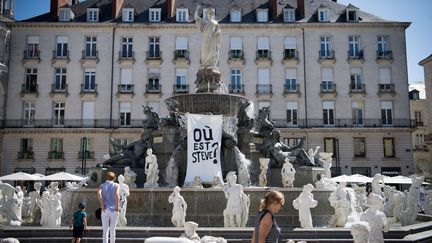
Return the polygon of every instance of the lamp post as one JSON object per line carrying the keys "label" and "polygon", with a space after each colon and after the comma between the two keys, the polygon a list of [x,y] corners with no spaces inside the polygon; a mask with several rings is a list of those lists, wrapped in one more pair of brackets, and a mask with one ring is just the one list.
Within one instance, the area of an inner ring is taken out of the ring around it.
{"label": "lamp post", "polygon": [[87,139],[88,138],[84,137],[82,139],[82,148],[81,152],[82,166],[81,171],[82,175],[85,175],[86,167],[87,148]]}

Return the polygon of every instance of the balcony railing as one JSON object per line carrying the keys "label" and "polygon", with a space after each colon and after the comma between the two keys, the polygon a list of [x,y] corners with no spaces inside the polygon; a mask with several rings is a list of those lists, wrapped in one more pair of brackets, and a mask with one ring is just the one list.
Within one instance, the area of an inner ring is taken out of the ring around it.
{"label": "balcony railing", "polygon": [[132,84],[118,84],[118,94],[133,94],[134,92],[134,85]]}
{"label": "balcony railing", "polygon": [[271,60],[271,51],[269,50],[260,50],[256,51],[256,60]]}
{"label": "balcony railing", "polygon": [[287,94],[292,94],[299,93],[299,84],[294,85],[290,85],[286,84],[284,86],[284,93]]}
{"label": "balcony railing", "polygon": [[160,51],[146,51],[146,60],[161,60],[162,56],[162,52]]}
{"label": "balcony railing", "polygon": [[429,149],[427,145],[415,145],[413,149],[413,151],[422,152],[429,152]]}
{"label": "balcony railing", "polygon": [[283,59],[286,60],[298,60],[299,58],[298,51],[294,49],[285,49],[283,53]]}
{"label": "balcony railing", "polygon": [[375,52],[377,53],[377,59],[393,59],[393,55],[391,50],[390,52],[389,50],[387,51],[379,51]]}
{"label": "balcony railing", "polygon": [[364,58],[363,50],[359,50],[355,51],[347,51],[348,55],[348,59],[351,60],[363,60]]}
{"label": "balcony railing", "polygon": [[159,84],[160,85],[151,84],[147,84],[146,87],[146,93],[161,93],[161,85]]}
{"label": "balcony railing", "polygon": [[378,93],[382,93],[381,94],[385,93],[394,94],[395,92],[395,88],[394,84],[378,84]]}
{"label": "balcony railing", "polygon": [[[381,119],[365,119],[361,120],[355,119],[334,119],[331,121],[331,125],[325,124],[323,119],[307,119],[309,120],[301,119],[297,119],[297,123],[296,127],[303,128],[322,128],[332,126],[330,127],[347,128],[368,128],[385,127],[389,127],[388,125],[383,125]],[[405,119],[393,119],[393,125],[390,127],[402,128],[413,128],[415,124],[413,120]],[[281,128],[288,127],[293,127],[292,121],[290,124],[287,120],[278,119],[280,120],[274,120],[275,124],[275,127]]]}
{"label": "balcony railing", "polygon": [[234,94],[244,94],[244,84],[240,84],[242,85],[229,85],[229,93]]}
{"label": "balcony railing", "polygon": [[228,52],[229,60],[235,61],[233,60],[244,60],[244,51],[242,50],[231,50]]}
{"label": "balcony railing", "polygon": [[259,94],[272,94],[272,85],[270,84],[257,84],[256,87],[256,91],[257,89],[256,93]]}
{"label": "balcony railing", "polygon": [[53,59],[69,59],[69,51],[66,51],[66,53],[60,52],[60,53],[56,51],[58,50],[54,50],[53,53]]}
{"label": "balcony railing", "polygon": [[174,60],[189,60],[189,51],[187,50],[175,50],[174,53]]}
{"label": "balcony railing", "polygon": [[34,159],[34,152],[32,151],[20,151],[19,153],[18,151],[17,159],[24,159],[22,160],[29,159]]}
{"label": "balcony railing", "polygon": [[32,85],[22,84],[21,91],[22,94],[34,93],[38,93],[38,85],[36,84],[37,85]]}
{"label": "balcony railing", "polygon": [[55,84],[51,84],[51,94],[67,94],[68,92],[68,86],[67,84],[61,85]]}
{"label": "balcony railing", "polygon": [[98,51],[84,51],[86,50],[82,51],[82,59],[86,59],[93,60],[98,59]]}
{"label": "balcony railing", "polygon": [[60,151],[49,151],[48,154],[48,159],[56,160],[57,159],[64,159],[64,152]]}
{"label": "balcony railing", "polygon": [[355,84],[353,83],[349,85],[351,95],[353,93],[357,93],[364,94],[365,92],[365,84]]}
{"label": "balcony railing", "polygon": [[97,84],[81,84],[81,94],[93,94],[97,93]]}
{"label": "balcony railing", "polygon": [[320,92],[323,93],[336,93],[336,84],[330,83],[332,84],[321,83],[320,86]]}
{"label": "balcony railing", "polygon": [[40,51],[38,50],[34,51],[36,50],[24,50],[24,59],[36,59],[40,60]]}
{"label": "balcony railing", "polygon": [[334,50],[322,50],[318,51],[319,53],[319,59],[335,59],[335,54]]}
{"label": "balcony railing", "polygon": [[432,133],[430,133],[424,136],[424,141],[427,143],[432,143]]}
{"label": "balcony railing", "polygon": [[129,60],[134,61],[135,59],[135,53],[134,51],[122,52],[124,51],[119,51],[119,61],[125,61]]}
{"label": "balcony railing", "polygon": [[173,93],[178,94],[184,94],[189,93],[189,85],[187,84],[174,84],[173,87]]}
{"label": "balcony railing", "polygon": [[[95,158],[94,155],[94,151],[85,151],[84,154],[85,158],[88,159],[93,160]],[[80,161],[83,157],[83,151],[79,151],[78,154],[78,158]]]}

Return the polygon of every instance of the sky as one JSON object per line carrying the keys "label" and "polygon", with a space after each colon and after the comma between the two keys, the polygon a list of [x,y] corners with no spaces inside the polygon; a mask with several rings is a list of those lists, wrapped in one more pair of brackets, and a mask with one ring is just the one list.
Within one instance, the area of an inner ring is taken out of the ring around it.
{"label": "sky", "polygon": [[[350,3],[357,7],[362,11],[370,13],[388,20],[392,20],[404,22],[412,22],[410,26],[406,31],[407,46],[408,80],[414,86],[424,81],[424,77],[423,68],[417,64],[432,53],[432,13],[430,12],[432,8],[432,0],[338,0],[338,3],[346,5]],[[26,19],[49,11],[50,0],[16,0],[15,9],[15,18],[18,20]]]}

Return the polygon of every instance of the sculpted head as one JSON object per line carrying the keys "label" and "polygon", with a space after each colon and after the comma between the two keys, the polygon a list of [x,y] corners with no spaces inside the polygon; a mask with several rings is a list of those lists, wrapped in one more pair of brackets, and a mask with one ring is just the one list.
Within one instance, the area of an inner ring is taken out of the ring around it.
{"label": "sculpted head", "polygon": [[152,148],[148,148],[146,152],[147,152],[147,155],[152,155],[153,153],[153,152]]}
{"label": "sculpted head", "polygon": [[173,191],[176,193],[178,193],[182,190],[181,189],[179,186],[175,186],[177,187],[174,187]]}
{"label": "sculpted head", "polygon": [[351,232],[352,237],[353,236],[354,243],[366,243],[369,241],[370,227],[368,223],[366,222],[361,221],[353,224],[352,225],[350,230]]}
{"label": "sculpted head", "polygon": [[226,177],[226,178],[229,184],[230,183],[236,183],[237,179],[237,177],[234,171],[229,171]]}
{"label": "sculpted head", "polygon": [[35,182],[34,185],[35,190],[40,190],[42,186],[42,183],[40,182]]}
{"label": "sculpted head", "polygon": [[118,181],[119,183],[123,183],[125,179],[123,175],[119,175],[118,177]]}
{"label": "sculpted head", "polygon": [[207,8],[207,18],[210,20],[214,18],[215,14],[215,9],[213,8]]}

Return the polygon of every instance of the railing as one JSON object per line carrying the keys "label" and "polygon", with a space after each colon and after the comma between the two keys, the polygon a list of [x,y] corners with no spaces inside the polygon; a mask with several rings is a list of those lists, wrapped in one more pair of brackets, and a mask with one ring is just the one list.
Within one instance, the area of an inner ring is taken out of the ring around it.
{"label": "railing", "polygon": [[66,51],[66,55],[65,56],[63,52],[59,53],[57,53],[57,50],[54,50],[53,53],[53,59],[69,59],[69,51]]}
{"label": "railing", "polygon": [[415,123],[416,127],[423,126],[424,126],[424,122],[420,121],[415,121]]}
{"label": "railing", "polygon": [[395,93],[395,88],[394,84],[378,84],[378,92],[381,93]]}
{"label": "railing", "polygon": [[238,93],[243,94],[244,94],[244,84],[240,84],[242,85],[229,85],[229,93],[234,94]]}
{"label": "railing", "polygon": [[244,51],[242,50],[231,50],[228,52],[229,60],[244,60]]}
{"label": "railing", "polygon": [[18,153],[17,158],[20,159],[34,159],[34,152],[32,151],[21,151],[19,152]]}
{"label": "railing", "polygon": [[286,60],[298,60],[299,58],[298,51],[294,49],[285,49],[283,53],[283,59]]}
{"label": "railing", "polygon": [[[90,159],[90,160],[95,158],[94,155],[94,151],[86,151],[85,150],[84,155],[86,159]],[[83,151],[79,151],[78,154],[78,159],[82,159],[83,158],[82,154],[83,156]]]}
{"label": "railing", "polygon": [[61,94],[69,92],[68,91],[68,86],[67,84],[61,85],[55,84],[51,84],[51,92],[52,94],[59,93]]}
{"label": "railing", "polygon": [[350,91],[350,93],[365,93],[365,84],[357,84],[353,83],[349,85]]}
{"label": "railing", "polygon": [[270,84],[257,84],[256,87],[256,93],[259,94],[272,94],[272,85]]}
{"label": "railing", "polygon": [[375,52],[377,53],[377,59],[393,59],[393,55],[391,50],[390,52],[389,50],[387,51],[379,51]]}
{"label": "railing", "polygon": [[134,51],[122,52],[124,51],[119,51],[119,60],[134,60],[135,58],[135,53]]}
{"label": "railing", "polygon": [[424,141],[429,143],[432,142],[432,133],[430,133],[424,136]]}
{"label": "railing", "polygon": [[35,50],[24,50],[24,59],[39,59],[40,57],[40,52],[39,50],[33,51]]}
{"label": "railing", "polygon": [[147,84],[146,87],[146,93],[161,93],[161,85],[157,85],[151,84],[153,85]]}
{"label": "railing", "polygon": [[318,51],[319,53],[319,58],[322,59],[334,59],[335,57],[335,51],[333,50],[322,50]]}
{"label": "railing", "polygon": [[81,92],[82,94],[87,93],[97,93],[97,84],[81,84]]}
{"label": "railing", "polygon": [[363,50],[358,50],[356,51],[347,51],[348,53],[348,59],[364,59],[364,57]]}
{"label": "railing", "polygon": [[162,56],[162,52],[160,51],[146,51],[146,59],[149,60],[160,60]]}
{"label": "railing", "polygon": [[189,60],[189,51],[187,50],[175,50],[174,53],[174,60]]}
{"label": "railing", "polygon": [[132,84],[118,84],[118,93],[121,94],[130,94],[134,93],[134,85]]}
{"label": "railing", "polygon": [[415,145],[413,149],[413,151],[424,152],[429,152],[429,149],[427,145]]}
{"label": "railing", "polygon": [[88,52],[84,50],[83,52],[82,50],[82,59],[98,59],[98,51],[90,51]]}
{"label": "railing", "polygon": [[332,84],[321,83],[320,86],[320,92],[323,93],[335,93],[336,91],[336,84],[330,83]]}
{"label": "railing", "polygon": [[60,151],[62,152],[58,151],[49,151],[48,154],[48,159],[63,159],[64,157],[64,152]]}
{"label": "railing", "polygon": [[269,50],[260,50],[256,51],[256,60],[271,60],[271,51]]}
{"label": "railing", "polygon": [[284,93],[286,94],[299,93],[299,84],[293,85],[285,84],[284,87]]}
{"label": "railing", "polygon": [[406,128],[414,128],[415,124],[414,120],[406,119],[392,119],[393,124],[390,126],[382,123],[381,119],[365,119],[361,120],[357,119],[333,119],[331,124],[324,124],[324,119],[297,119],[297,123],[296,126],[289,124],[287,120],[283,119],[274,120],[275,124],[275,127],[282,128],[288,127],[311,128],[337,127],[340,128],[374,128],[383,127]]}
{"label": "railing", "polygon": [[38,85],[36,84],[37,85],[32,85],[22,84],[21,91],[21,93],[37,93],[38,91]]}
{"label": "railing", "polygon": [[189,85],[185,84],[174,84],[173,87],[173,93],[178,94],[182,94],[189,93]]}

